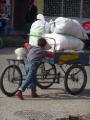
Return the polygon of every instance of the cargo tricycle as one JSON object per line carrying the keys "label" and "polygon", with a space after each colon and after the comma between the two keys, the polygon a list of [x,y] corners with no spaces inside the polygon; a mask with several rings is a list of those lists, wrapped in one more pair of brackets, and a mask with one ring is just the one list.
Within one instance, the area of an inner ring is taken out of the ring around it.
{"label": "cargo tricycle", "polygon": [[[89,55],[90,55],[89,51],[85,51],[85,50],[83,51],[61,51],[55,52],[55,54],[53,58],[45,58],[40,64],[37,70],[36,76],[37,80],[37,86],[42,89],[47,89],[52,86],[52,85],[56,83],[59,84],[61,79],[63,78],[65,89],[69,94],[75,95],[79,94],[85,89],[87,82],[87,73],[85,67],[87,65],[89,65]],[[24,80],[25,80],[26,74],[25,68],[25,64],[23,58],[22,60],[14,59],[7,59],[8,63],[8,64],[3,71],[1,75],[0,82],[0,86],[1,90],[5,95],[10,97],[15,95],[15,94],[17,90],[21,85]],[[58,65],[58,69],[57,71],[57,67]]]}

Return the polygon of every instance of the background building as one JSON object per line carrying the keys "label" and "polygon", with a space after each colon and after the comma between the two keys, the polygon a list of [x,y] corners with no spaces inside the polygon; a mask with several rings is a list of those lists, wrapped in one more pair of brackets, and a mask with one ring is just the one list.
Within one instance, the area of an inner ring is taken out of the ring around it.
{"label": "background building", "polygon": [[90,18],[90,0],[44,0],[44,14],[47,16],[57,16],[72,17],[87,18]]}
{"label": "background building", "polygon": [[[83,19],[84,18],[90,18],[90,0],[35,0],[35,3],[38,9],[38,13],[42,13],[46,16],[53,17],[61,16],[68,17],[75,17]],[[11,29],[11,31],[18,31],[16,32],[24,31],[25,29],[25,16],[27,11],[28,1],[30,0],[0,0],[0,16],[3,12],[5,14],[6,18],[8,18],[7,24],[8,23],[7,31]]]}

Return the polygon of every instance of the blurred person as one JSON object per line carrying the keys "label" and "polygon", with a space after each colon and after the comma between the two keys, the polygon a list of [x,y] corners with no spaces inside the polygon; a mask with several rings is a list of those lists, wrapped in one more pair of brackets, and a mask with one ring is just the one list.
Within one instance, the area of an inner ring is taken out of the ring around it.
{"label": "blurred person", "polygon": [[25,33],[26,31],[26,37],[29,32],[32,24],[36,19],[37,14],[38,12],[37,7],[34,3],[34,0],[29,0],[28,5],[28,7],[25,18],[26,22],[26,28]]}

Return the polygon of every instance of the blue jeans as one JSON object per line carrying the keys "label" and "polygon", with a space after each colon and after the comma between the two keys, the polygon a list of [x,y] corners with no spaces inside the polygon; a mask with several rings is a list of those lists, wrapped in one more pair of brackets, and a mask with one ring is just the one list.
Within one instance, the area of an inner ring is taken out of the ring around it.
{"label": "blue jeans", "polygon": [[23,91],[25,91],[25,90],[29,85],[31,87],[31,91],[35,92],[36,90],[37,83],[36,76],[37,69],[39,65],[39,63],[37,62],[33,62],[35,63],[26,63],[25,65],[26,71],[26,75],[27,73],[26,79],[22,84],[19,89]]}

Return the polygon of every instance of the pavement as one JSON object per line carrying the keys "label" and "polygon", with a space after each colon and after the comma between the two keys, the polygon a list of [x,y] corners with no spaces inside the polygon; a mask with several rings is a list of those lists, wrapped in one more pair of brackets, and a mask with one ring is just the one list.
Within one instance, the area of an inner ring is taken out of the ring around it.
{"label": "pavement", "polygon": [[[67,93],[64,88],[63,79],[60,84],[54,84],[51,88],[44,90],[43,90],[39,88],[37,89],[38,93],[41,96],[38,98],[31,98],[30,95],[30,90],[28,89],[23,93],[25,100],[22,101],[15,97],[8,97],[3,94],[1,90],[0,93],[0,120],[86,120],[90,120],[90,79],[89,81],[90,75],[90,68],[88,67],[86,67],[87,72],[88,76],[88,81],[87,85],[85,89],[81,94],[74,96]],[[0,74],[6,66],[7,65],[6,58],[14,58],[16,57],[14,53],[14,50],[17,48],[2,48],[4,49],[0,49]],[[69,116],[72,116],[76,118],[77,119],[69,119]],[[79,119],[77,117],[77,116],[81,118]]]}

